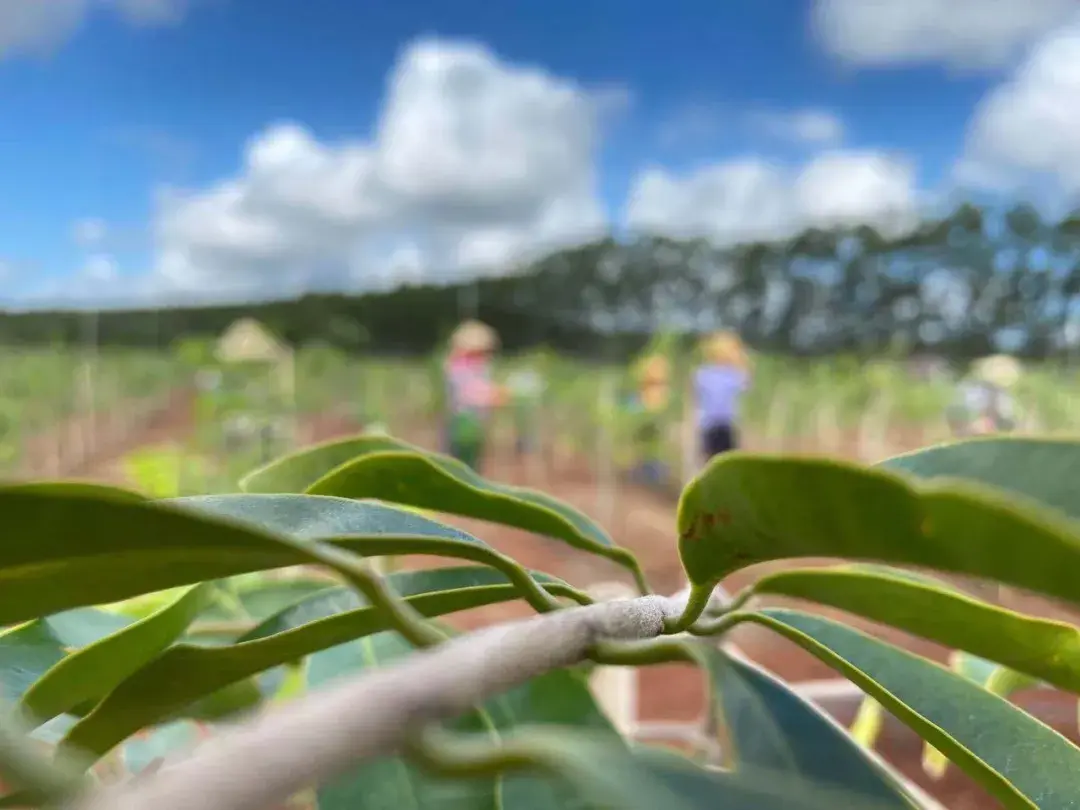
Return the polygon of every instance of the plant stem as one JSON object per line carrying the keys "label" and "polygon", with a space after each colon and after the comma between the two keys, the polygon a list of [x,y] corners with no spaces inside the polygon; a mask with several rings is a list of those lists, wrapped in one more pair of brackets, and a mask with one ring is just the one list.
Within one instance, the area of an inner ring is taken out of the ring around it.
{"label": "plant stem", "polygon": [[659,595],[559,610],[521,621],[490,627],[417,652],[399,664],[373,671],[334,687],[277,706],[211,740],[186,759],[167,766],[143,780],[97,791],[68,806],[68,810],[179,810],[260,810],[311,785],[326,782],[362,761],[399,752],[414,733],[432,723],[457,716],[507,690],[550,671],[579,664],[605,642],[646,640],[661,636],[666,620],[676,616],[682,604]]}

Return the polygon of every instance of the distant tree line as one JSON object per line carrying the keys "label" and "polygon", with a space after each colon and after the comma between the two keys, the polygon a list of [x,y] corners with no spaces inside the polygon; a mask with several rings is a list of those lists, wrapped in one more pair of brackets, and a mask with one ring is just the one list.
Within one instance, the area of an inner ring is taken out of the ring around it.
{"label": "distant tree line", "polygon": [[[217,336],[240,316],[255,316],[292,344],[328,343],[351,351],[413,354],[429,352],[461,318],[476,315],[496,328],[510,352],[540,345],[580,355],[622,357],[639,349],[655,331],[689,334],[722,326],[736,329],[758,349],[795,354],[858,353],[930,353],[961,360],[1005,349],[1030,358],[1066,357],[1080,350],[1080,214],[1049,223],[1030,205],[993,213],[966,203],[941,220],[928,221],[904,237],[891,239],[866,226],[840,231],[808,230],[787,241],[720,248],[705,242],[642,236],[626,243],[608,239],[552,254],[506,275],[450,286],[412,286],[365,295],[321,294],[270,303],[138,311],[104,311],[94,321],[100,345],[167,346],[184,339]],[[75,343],[86,339],[87,315],[70,311],[0,313],[0,342],[7,344]]]}

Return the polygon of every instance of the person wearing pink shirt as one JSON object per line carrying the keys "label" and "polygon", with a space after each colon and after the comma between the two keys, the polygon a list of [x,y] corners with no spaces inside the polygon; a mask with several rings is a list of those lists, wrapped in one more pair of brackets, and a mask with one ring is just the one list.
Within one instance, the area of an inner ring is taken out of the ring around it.
{"label": "person wearing pink shirt", "polygon": [[460,325],[451,336],[449,354],[445,362],[444,373],[447,389],[447,417],[445,437],[448,454],[478,471],[483,455],[492,410],[504,404],[507,398],[504,389],[494,382],[492,374],[492,358],[498,347],[498,336],[488,325],[471,319]]}

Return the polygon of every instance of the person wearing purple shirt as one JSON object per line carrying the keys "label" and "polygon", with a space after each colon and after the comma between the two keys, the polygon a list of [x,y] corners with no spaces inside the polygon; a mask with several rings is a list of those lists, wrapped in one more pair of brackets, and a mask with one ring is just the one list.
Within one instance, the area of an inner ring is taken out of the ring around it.
{"label": "person wearing purple shirt", "polygon": [[739,414],[739,403],[742,395],[749,385],[750,377],[745,349],[737,336],[728,332],[721,332],[705,340],[702,350],[705,362],[695,370],[693,381],[693,398],[696,408],[696,425],[703,456],[707,460],[719,454],[736,448],[738,443],[736,426]]}

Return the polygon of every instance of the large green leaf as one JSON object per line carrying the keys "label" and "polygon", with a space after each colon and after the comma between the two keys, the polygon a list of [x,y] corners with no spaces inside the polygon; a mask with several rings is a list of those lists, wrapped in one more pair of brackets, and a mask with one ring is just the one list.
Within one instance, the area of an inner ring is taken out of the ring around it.
{"label": "large green leaf", "polygon": [[149,500],[147,497],[135,491],[110,485],[87,481],[28,481],[0,485],[0,492],[29,492],[47,495],[56,494],[99,498],[103,497],[129,501],[142,502]]}
{"label": "large green leaf", "polygon": [[214,583],[204,583],[193,587],[171,604],[154,614],[77,650],[58,662],[22,694],[20,706],[37,725],[74,709],[85,702],[98,700],[159,654],[179,638],[213,597],[215,588]]}
{"label": "large green leaf", "polygon": [[[145,727],[171,719],[196,700],[269,669],[295,661],[330,647],[386,630],[389,626],[384,612],[370,607],[350,609],[358,597],[350,589],[338,588],[314,594],[261,624],[234,645],[218,646],[174,645],[114,690],[96,708],[73,727],[66,739],[67,744],[99,757],[127,737]],[[481,567],[460,567],[397,573],[387,578],[388,585],[422,615],[431,617],[520,598],[520,591],[496,571]],[[554,596],[570,590],[564,583],[536,574],[537,581]]]}
{"label": "large green leaf", "polygon": [[990,489],[970,482],[926,482],[917,486],[899,475],[838,461],[819,459],[784,459],[731,453],[714,460],[684,491],[679,507],[679,551],[692,586],[692,611],[703,605],[714,584],[735,570],[757,563],[777,559],[824,556],[909,565],[983,577],[1080,603],[1080,539],[1076,525],[1030,504],[1010,503]]}
{"label": "large green leaf", "polygon": [[[355,770],[319,787],[317,795],[319,810],[398,810],[403,807],[429,807],[450,810],[496,810],[500,807],[498,778],[447,779],[430,776],[401,757],[387,757],[364,763]],[[351,675],[382,666],[412,652],[412,647],[396,633],[385,632],[319,652],[311,657],[307,669],[308,688],[318,688],[345,675]],[[474,716],[463,718],[464,728],[483,729],[483,720]]]}
{"label": "large green leaf", "polygon": [[854,801],[870,801],[881,807],[910,808],[911,802],[894,780],[864,754],[863,750],[837,723],[757,666],[705,645],[698,645],[697,652],[709,674],[715,698],[726,732],[726,738],[734,749],[735,766],[785,773],[813,784],[846,790]]}
{"label": "large green leaf", "polygon": [[930,577],[880,567],[858,566],[837,566],[817,569],[794,569],[765,576],[753,585],[754,592],[800,598],[848,611],[934,641],[948,647],[967,651],[1071,692],[1080,693],[1080,630],[1066,623],[1027,616],[976,599]]}
{"label": "large green leaf", "polygon": [[1070,439],[995,436],[974,438],[918,450],[885,460],[876,466],[922,479],[943,478],[956,478],[972,480],[1032,499],[1062,512],[1072,518],[1080,518],[1080,490],[1075,473],[1080,467],[1080,441]]}
{"label": "large green leaf", "polygon": [[307,496],[227,496],[144,503],[78,495],[7,490],[0,492],[0,513],[12,530],[0,548],[0,624],[9,624],[81,606],[112,602],[149,592],[260,570],[302,564],[326,565],[338,569],[344,564],[335,548],[320,548],[312,539],[371,555],[418,553],[462,557],[498,566],[510,576],[520,574],[520,568],[464,532],[387,505]]}
{"label": "large green leaf", "polygon": [[843,624],[798,611],[773,608],[730,615],[730,623],[747,621],[762,624],[787,637],[845,676],[991,792],[1005,807],[1047,810],[1073,809],[1080,792],[1080,750],[1063,736],[1005,700],[937,664],[880,641]]}
{"label": "large green leaf", "polygon": [[[704,770],[675,752],[638,746],[631,748],[612,741],[611,737],[579,730],[526,727],[515,732],[507,742],[521,755],[522,767],[554,776],[569,786],[585,807],[595,810],[614,808],[621,810],[771,810],[835,810],[839,807],[852,806],[864,810],[878,807],[872,802],[853,803],[854,797],[845,790],[832,790],[797,779],[786,773],[745,768],[730,772]],[[459,758],[478,746],[471,739],[459,737],[458,742],[447,741],[446,747]]]}
{"label": "large green leaf", "polygon": [[[514,561],[498,553],[468,533],[408,510],[373,501],[314,495],[240,495],[191,496],[163,502],[195,509],[214,516],[242,522],[255,528],[302,541],[337,540],[352,551],[375,556],[394,554],[427,554],[465,559],[484,563],[500,570],[522,589],[524,597],[540,611],[553,608],[547,596]],[[573,596],[580,601],[587,601],[586,595],[573,592]]]}
{"label": "large green leaf", "polygon": [[297,492],[355,498],[370,498],[494,522],[559,539],[576,548],[604,556],[630,569],[641,584],[644,575],[632,554],[616,546],[602,528],[576,509],[543,493],[488,481],[454,458],[427,452],[412,445],[385,436],[362,436],[306,449],[278,460],[246,476],[240,484],[247,492]]}
{"label": "large green leaf", "polygon": [[[1006,698],[1015,691],[1034,685],[1035,681],[1029,677],[1015,671],[962,651],[953,651],[949,658],[949,669],[997,695]],[[945,773],[948,759],[931,745],[925,744],[923,756],[923,770],[935,778],[939,778]]]}

